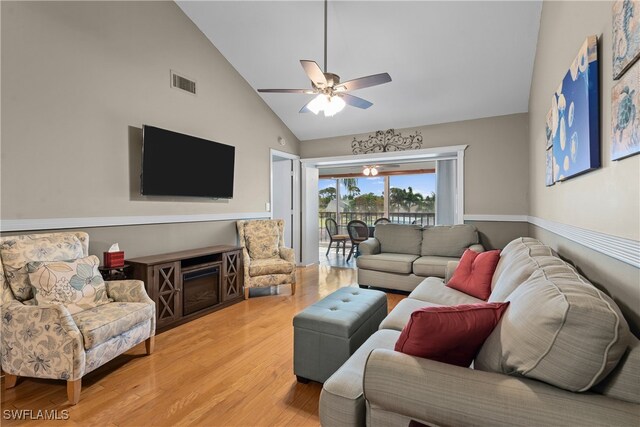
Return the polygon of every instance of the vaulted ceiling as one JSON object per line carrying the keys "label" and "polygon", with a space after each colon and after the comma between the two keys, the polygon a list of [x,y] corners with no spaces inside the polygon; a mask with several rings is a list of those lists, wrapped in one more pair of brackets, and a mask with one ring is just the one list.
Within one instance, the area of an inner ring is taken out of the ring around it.
{"label": "vaulted ceiling", "polygon": [[[380,129],[411,127],[524,112],[528,111],[528,100],[542,5],[542,1],[406,1],[330,1],[328,11],[328,71],[339,75],[342,81],[388,71],[393,81],[383,85],[357,91],[352,94],[374,102],[372,108],[362,110],[348,106],[334,117],[298,112],[313,96],[301,94],[259,94],[300,140],[364,133]],[[253,88],[311,88],[299,62],[300,58],[314,60],[323,68],[323,1],[177,1],[182,9]]]}

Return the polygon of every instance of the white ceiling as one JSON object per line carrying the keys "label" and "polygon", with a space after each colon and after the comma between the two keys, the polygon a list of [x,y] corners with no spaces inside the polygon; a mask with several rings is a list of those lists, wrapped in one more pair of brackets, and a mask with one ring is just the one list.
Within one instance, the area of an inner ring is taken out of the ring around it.
{"label": "white ceiling", "polygon": [[[402,128],[523,112],[528,111],[528,100],[542,5],[541,1],[474,1],[468,2],[402,1],[331,1],[328,10],[328,71],[338,74],[342,81],[387,71],[394,81],[380,86],[359,90],[352,93],[375,103],[367,111],[348,106],[334,117],[297,112],[313,95],[295,94],[261,94],[262,98],[300,140],[364,133],[381,129]],[[300,58],[314,60],[323,67],[323,2],[314,0],[300,1],[177,1],[182,9],[253,88],[311,88],[299,62]]]}

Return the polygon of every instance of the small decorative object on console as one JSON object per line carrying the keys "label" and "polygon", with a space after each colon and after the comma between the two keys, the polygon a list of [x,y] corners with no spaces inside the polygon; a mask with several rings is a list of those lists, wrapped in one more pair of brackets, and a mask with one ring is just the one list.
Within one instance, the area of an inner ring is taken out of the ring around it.
{"label": "small decorative object on console", "polygon": [[124,251],[120,251],[118,243],[115,243],[110,247],[108,251],[103,253],[104,262],[104,266],[110,268],[118,268],[124,266]]}

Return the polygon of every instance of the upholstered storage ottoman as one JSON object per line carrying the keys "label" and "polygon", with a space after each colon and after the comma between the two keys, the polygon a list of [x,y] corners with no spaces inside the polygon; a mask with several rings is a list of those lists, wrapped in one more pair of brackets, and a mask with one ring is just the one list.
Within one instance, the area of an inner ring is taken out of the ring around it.
{"label": "upholstered storage ottoman", "polygon": [[387,316],[387,303],[386,294],[380,291],[346,287],[338,290],[299,313],[293,318],[294,334],[294,371],[299,381],[304,383],[310,380],[324,382],[377,330],[381,322]]}

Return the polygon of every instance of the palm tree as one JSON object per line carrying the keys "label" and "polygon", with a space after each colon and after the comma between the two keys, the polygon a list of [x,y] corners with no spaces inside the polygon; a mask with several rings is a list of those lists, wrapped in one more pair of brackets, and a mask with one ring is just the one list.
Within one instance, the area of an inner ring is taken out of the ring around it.
{"label": "palm tree", "polygon": [[404,195],[404,205],[408,212],[411,212],[411,209],[415,206],[420,206],[424,202],[424,198],[422,194],[413,192],[413,189],[410,185]]}
{"label": "palm tree", "polygon": [[359,187],[358,186],[358,179],[356,178],[344,178],[342,180],[347,190],[347,198],[351,200],[355,197],[359,195],[361,191]]}
{"label": "palm tree", "polygon": [[406,191],[403,189],[395,187],[391,187],[390,190],[389,199],[389,203],[391,208],[395,208],[396,211],[400,210],[401,206],[403,208]]}

